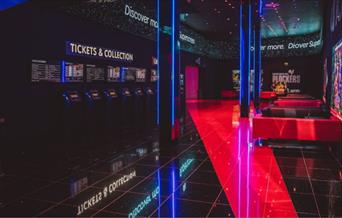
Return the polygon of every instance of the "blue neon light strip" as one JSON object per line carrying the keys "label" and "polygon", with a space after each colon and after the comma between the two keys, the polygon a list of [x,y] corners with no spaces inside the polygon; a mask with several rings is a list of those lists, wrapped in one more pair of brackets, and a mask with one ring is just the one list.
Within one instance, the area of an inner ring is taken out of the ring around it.
{"label": "blue neon light strip", "polygon": [[[259,0],[259,16],[261,17],[263,14],[263,0]],[[261,31],[260,30],[260,32],[261,32]]]}
{"label": "blue neon light strip", "polygon": [[262,55],[261,51],[262,41],[261,43],[262,39],[261,32],[260,30],[258,34],[258,43],[260,43],[256,46],[259,46],[258,52],[259,53],[255,55],[258,55],[258,62],[259,60],[258,67],[259,72],[258,77],[258,83],[259,81],[258,88],[258,92],[259,98],[260,98],[262,87],[262,71],[261,73],[262,67]]}
{"label": "blue neon light strip", "polygon": [[[161,204],[161,191],[160,189],[158,196],[158,218],[162,217],[161,216],[160,214],[161,210],[160,208]],[[158,185],[159,189],[161,186],[160,186],[161,184],[160,170],[160,168],[157,173]]]}
{"label": "blue neon light strip", "polygon": [[61,61],[61,82],[64,83],[66,82],[66,74],[65,76],[66,72],[65,65],[65,61]]}
{"label": "blue neon light strip", "polygon": [[20,4],[27,2],[29,0],[1,0],[0,3],[0,11],[3,10],[5,10]]}
{"label": "blue neon light strip", "polygon": [[[252,20],[251,22],[252,16],[252,6],[253,5],[249,4],[249,23],[248,32],[249,36],[248,41],[248,70],[247,68],[248,76],[248,85],[247,83],[248,91],[248,106],[250,103],[250,82],[251,66],[251,35],[252,25],[251,27]],[[254,73],[255,75],[255,72]]]}
{"label": "blue neon light strip", "polygon": [[176,192],[175,185],[175,171],[173,167],[172,172],[172,218],[173,218],[177,217],[175,215],[175,190]]}
{"label": "blue neon light strip", "polygon": [[241,217],[241,126],[239,126],[238,135],[238,212],[237,217]]}
{"label": "blue neon light strip", "polygon": [[240,8],[240,94],[239,98],[240,100],[240,105],[242,104],[243,88],[242,89],[243,83],[243,78],[242,74],[243,70],[244,50],[243,51],[244,44],[243,26],[242,21],[242,14],[243,6],[241,3]]}
{"label": "blue neon light strip", "polygon": [[176,4],[176,0],[172,0],[172,72],[171,76],[172,84],[172,96],[171,94],[172,107],[171,112],[172,110],[172,126],[174,126],[175,122],[175,71],[176,65],[175,67],[176,61],[176,56],[175,49],[176,45],[175,38],[175,30],[176,10],[175,12]]}
{"label": "blue neon light strip", "polygon": [[251,148],[249,147],[250,141],[250,129],[248,126],[247,131],[247,147],[248,145],[247,152],[247,187],[246,185],[247,191],[247,200],[246,205],[247,203],[246,210],[246,217],[250,217],[249,214],[250,204],[249,200],[250,202],[250,156]]}
{"label": "blue neon light strip", "polygon": [[160,56],[160,0],[157,0],[157,20],[158,24],[157,33],[157,79],[157,115],[156,113],[157,119],[157,123],[159,126],[160,122],[160,59],[161,61]]}
{"label": "blue neon light strip", "polygon": [[124,73],[124,69],[122,66],[120,69],[120,80],[121,82],[125,82]]}

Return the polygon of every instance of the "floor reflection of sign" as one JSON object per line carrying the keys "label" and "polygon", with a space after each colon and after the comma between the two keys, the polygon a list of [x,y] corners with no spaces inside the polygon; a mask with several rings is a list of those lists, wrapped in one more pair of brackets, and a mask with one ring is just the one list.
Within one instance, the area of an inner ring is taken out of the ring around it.
{"label": "floor reflection of sign", "polygon": [[136,177],[136,172],[135,170],[113,181],[109,184],[104,187],[102,191],[100,191],[89,198],[79,205],[77,207],[77,216],[81,215],[83,213],[90,208],[91,208],[98,204],[104,199],[108,197],[116,191],[117,189],[131,180],[135,177]]}
{"label": "floor reflection of sign", "polygon": [[86,177],[82,178],[76,181],[72,182],[71,182],[70,186],[71,196],[74,197],[80,193],[81,191],[85,190],[88,186],[88,179],[89,178]]}
{"label": "floor reflection of sign", "polygon": [[183,177],[184,174],[188,169],[193,162],[195,160],[191,158],[192,159],[187,159],[181,166],[179,172],[179,176],[180,178]]}
{"label": "floor reflection of sign", "polygon": [[160,192],[160,187],[158,186],[151,192],[152,193],[144,198],[132,211],[132,212],[129,213],[128,217],[130,218],[134,218],[138,216],[141,212],[144,209],[151,203],[153,199],[156,199]]}

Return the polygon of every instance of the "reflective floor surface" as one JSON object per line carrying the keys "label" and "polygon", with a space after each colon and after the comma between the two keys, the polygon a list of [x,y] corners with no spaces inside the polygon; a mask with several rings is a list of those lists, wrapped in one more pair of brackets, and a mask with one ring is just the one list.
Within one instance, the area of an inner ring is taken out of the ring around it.
{"label": "reflective floor surface", "polygon": [[132,140],[127,148],[118,153],[93,159],[78,158],[72,161],[76,164],[65,166],[62,161],[56,162],[46,160],[45,164],[32,160],[20,160],[4,177],[0,178],[0,216],[57,216],[70,217],[74,216],[117,217],[290,217],[304,216],[311,217],[342,217],[342,185],[341,164],[328,149],[282,148],[261,147],[254,145],[251,136],[252,129],[249,119],[239,119],[239,109],[237,101],[188,101],[188,115],[184,118],[181,130],[182,135],[178,143],[169,147],[158,144],[158,134],[153,134],[144,138]]}

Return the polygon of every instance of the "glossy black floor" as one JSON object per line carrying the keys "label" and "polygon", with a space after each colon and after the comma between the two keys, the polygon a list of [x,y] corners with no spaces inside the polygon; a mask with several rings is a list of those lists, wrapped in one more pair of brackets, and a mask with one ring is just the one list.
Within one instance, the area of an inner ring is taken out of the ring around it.
{"label": "glossy black floor", "polygon": [[342,217],[342,165],[334,153],[325,148],[316,149],[296,148],[275,148],[274,151],[277,161],[293,203],[299,216],[304,217]]}
{"label": "glossy black floor", "polygon": [[114,155],[110,155],[99,157],[79,157],[72,160],[75,164],[51,161],[18,160],[19,167],[11,168],[4,177],[0,178],[0,216],[61,216],[65,217],[76,216],[131,217],[148,216],[157,217],[176,217],[185,216],[199,217],[212,216],[216,217],[233,216],[233,214],[210,162],[203,145],[190,118],[187,116],[182,129],[182,136],[178,144],[169,149],[160,149],[158,142],[157,132],[147,137],[131,140],[130,144],[125,146],[127,149]]}
{"label": "glossy black floor", "polygon": [[[51,216],[66,217],[80,216],[113,217],[139,217],[143,216],[160,217],[229,217],[234,215],[220,184],[200,138],[190,118],[186,117],[181,131],[182,135],[177,145],[167,148],[158,144],[158,131],[143,137],[133,137],[124,141],[120,151],[105,153],[101,152],[91,155],[82,155],[66,160],[57,156],[38,160],[30,159],[15,160],[16,164],[12,167],[8,167],[5,176],[0,178],[0,216],[40,216],[47,217]],[[300,148],[272,148],[281,172],[298,215],[302,217],[342,217],[342,166],[334,154],[327,149],[314,149]]]}

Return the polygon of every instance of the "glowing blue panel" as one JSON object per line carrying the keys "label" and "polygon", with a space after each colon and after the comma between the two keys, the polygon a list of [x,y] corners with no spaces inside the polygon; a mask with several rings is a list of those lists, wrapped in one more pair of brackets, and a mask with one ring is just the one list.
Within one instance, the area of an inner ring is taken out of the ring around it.
{"label": "glowing blue panel", "polygon": [[0,3],[0,10],[5,10],[15,6],[19,4],[21,4],[26,2],[29,0],[1,0]]}

